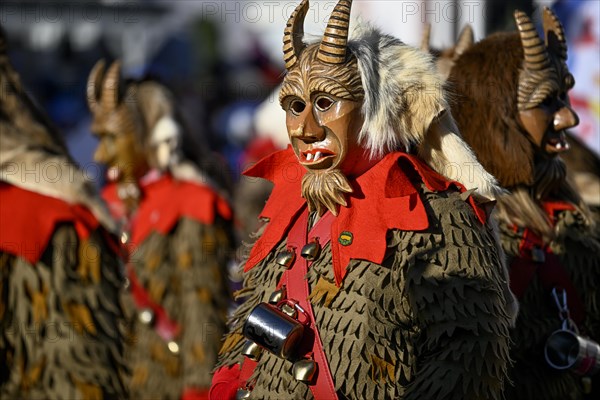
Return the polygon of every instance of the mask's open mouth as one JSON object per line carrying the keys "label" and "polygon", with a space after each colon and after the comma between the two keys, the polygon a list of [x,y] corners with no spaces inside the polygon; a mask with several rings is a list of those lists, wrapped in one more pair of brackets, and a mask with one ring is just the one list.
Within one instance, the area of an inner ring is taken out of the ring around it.
{"label": "mask's open mouth", "polygon": [[566,139],[564,132],[554,133],[548,138],[546,142],[545,149],[547,153],[561,153],[567,151],[570,147]]}
{"label": "mask's open mouth", "polygon": [[325,148],[315,148],[304,151],[301,151],[299,157],[300,163],[305,166],[313,168],[320,167],[327,167],[331,165],[336,154],[330,150]]}

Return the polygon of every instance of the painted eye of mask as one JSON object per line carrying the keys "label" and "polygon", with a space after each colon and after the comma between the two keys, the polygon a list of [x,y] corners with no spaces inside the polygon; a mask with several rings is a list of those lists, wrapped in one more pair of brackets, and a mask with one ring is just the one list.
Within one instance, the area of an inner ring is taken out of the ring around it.
{"label": "painted eye of mask", "polygon": [[335,102],[334,100],[326,96],[319,96],[315,101],[315,103],[317,110],[322,111],[326,111],[332,107],[332,106]]}
{"label": "painted eye of mask", "polygon": [[294,115],[300,115],[304,110],[306,106],[306,105],[303,101],[299,100],[296,99],[291,101],[288,108]]}

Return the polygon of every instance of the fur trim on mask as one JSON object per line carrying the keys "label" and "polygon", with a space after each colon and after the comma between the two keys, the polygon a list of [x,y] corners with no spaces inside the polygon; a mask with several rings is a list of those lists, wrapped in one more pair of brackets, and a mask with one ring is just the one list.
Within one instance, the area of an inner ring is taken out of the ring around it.
{"label": "fur trim on mask", "polygon": [[443,175],[461,183],[469,189],[476,189],[479,194],[492,198],[502,192],[493,176],[486,171],[479,162],[470,148],[462,138],[449,112],[449,107],[443,87],[445,82],[436,72],[431,56],[371,27],[358,27],[348,45],[350,50],[358,60],[358,66],[365,94],[363,107],[364,123],[359,138],[374,158],[378,158],[391,151],[416,151],[430,166]]}

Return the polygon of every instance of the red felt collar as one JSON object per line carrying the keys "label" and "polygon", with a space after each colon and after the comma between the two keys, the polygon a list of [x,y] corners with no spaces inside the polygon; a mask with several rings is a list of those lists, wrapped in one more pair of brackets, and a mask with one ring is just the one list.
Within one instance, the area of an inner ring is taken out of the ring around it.
{"label": "red felt collar", "polygon": [[[149,182],[141,182],[142,199],[133,218],[131,244],[140,244],[153,230],[166,235],[180,218],[186,217],[205,224],[213,224],[217,214],[226,220],[232,219],[232,212],[228,202],[221,197],[210,187],[193,182],[174,180],[170,174],[166,174]],[[102,195],[114,216],[123,216],[123,205],[117,194],[116,184],[109,184],[104,189]]]}
{"label": "red felt collar", "polygon": [[[414,156],[399,151],[389,154],[369,170],[351,182],[354,192],[347,198],[349,206],[340,208],[339,214],[332,224],[331,243],[334,271],[337,285],[340,285],[346,273],[346,267],[351,259],[359,259],[379,263],[383,261],[387,245],[386,240],[387,232],[392,229],[407,230],[425,230],[429,224],[424,206],[417,189],[418,182],[422,182],[432,191],[444,191],[452,186],[464,193],[465,189],[460,183],[448,180],[434,171]],[[301,181],[306,171],[298,162],[292,148],[288,147],[265,158],[244,173],[248,176],[268,179],[275,184],[274,189],[260,216],[270,220],[261,238],[254,245],[245,266],[245,271],[249,270],[261,261],[284,238],[295,219],[305,204],[305,200],[301,197]],[[481,222],[485,223],[485,212],[476,205],[471,196],[469,200]],[[352,237],[351,243],[341,240],[342,233],[350,233]]]}
{"label": "red felt collar", "polygon": [[0,182],[0,250],[20,256],[33,264],[38,262],[59,223],[72,223],[80,239],[87,239],[92,232],[98,228],[99,222],[88,209],[83,206],[70,204],[62,200],[26,190],[4,182]]}

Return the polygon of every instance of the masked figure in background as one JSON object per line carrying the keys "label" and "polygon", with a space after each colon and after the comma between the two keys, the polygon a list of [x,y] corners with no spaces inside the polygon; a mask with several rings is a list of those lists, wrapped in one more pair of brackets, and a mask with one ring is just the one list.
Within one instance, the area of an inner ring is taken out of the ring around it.
{"label": "masked figure in background", "polygon": [[[596,214],[597,219],[600,215],[600,158],[571,132],[564,130],[569,150],[561,153],[560,157],[565,163],[568,179],[590,209]],[[462,29],[455,46],[445,49],[435,49],[430,46],[430,39],[431,27],[428,23],[425,27],[421,45],[421,49],[430,53],[435,57],[437,69],[443,79],[447,79],[456,61],[474,42],[474,34],[471,26],[467,25]],[[595,227],[600,229],[600,223]]]}
{"label": "masked figure in background", "polygon": [[520,311],[516,327],[512,333],[514,366],[510,376],[515,385],[507,390],[507,399],[580,399],[590,392],[591,376],[600,370],[600,348],[597,343],[600,338],[600,243],[594,232],[594,221],[587,207],[566,180],[566,169],[560,155],[568,149],[564,131],[578,124],[578,117],[570,107],[568,93],[575,83],[566,65],[567,52],[563,28],[554,14],[548,9],[543,10],[544,41],[540,39],[530,19],[519,10],[514,13],[519,32],[494,34],[469,48],[457,59],[449,78],[456,101],[452,109],[462,133],[486,168],[511,192],[498,199],[498,218],[500,223],[502,244],[510,263],[511,288],[520,301]]}
{"label": "masked figure in background", "polygon": [[287,71],[279,97],[286,114],[291,147],[261,161],[246,173],[274,181],[274,190],[260,216],[265,222],[244,266],[244,288],[240,294],[246,301],[234,312],[211,388],[210,399],[254,398],[259,399],[500,399],[508,363],[508,337],[512,300],[495,236],[487,222],[482,197],[437,172],[449,164],[478,166],[473,182],[488,194],[495,193],[494,181],[480,166],[454,129],[437,75],[428,56],[374,29],[361,30],[354,39],[347,40],[351,1],[340,0],[332,13],[323,40],[306,46],[302,41],[302,26],[309,4],[303,0],[291,16],[284,34],[284,55]]}
{"label": "masked figure in background", "polygon": [[132,300],[135,311],[131,321],[131,338],[126,354],[131,364],[132,376],[129,386],[132,397],[143,399],[180,399],[205,398],[210,384],[210,372],[216,361],[230,298],[225,276],[227,260],[232,256],[231,209],[215,183],[199,168],[200,164],[212,167],[208,156],[200,157],[190,154],[199,146],[183,141],[192,139],[184,135],[181,119],[176,115],[173,97],[164,86],[152,81],[132,82],[123,88],[120,82],[120,63],[115,61],[105,74],[104,62],[100,61],[91,72],[88,87],[88,101],[94,116],[92,131],[100,138],[94,160],[106,165],[111,182],[104,190],[103,195],[115,217],[122,225],[122,243],[128,248],[130,256],[128,267],[129,293],[126,299]]}
{"label": "masked figure in background", "polygon": [[94,188],[69,155],[61,138],[46,116],[28,96],[7,57],[5,37],[0,35],[0,86],[3,92],[0,98],[0,360],[0,399],[122,399],[128,397],[121,380],[122,362],[122,338],[117,328],[123,317],[119,302],[119,290],[123,283],[118,253],[118,239],[110,233],[116,231],[115,226]]}

